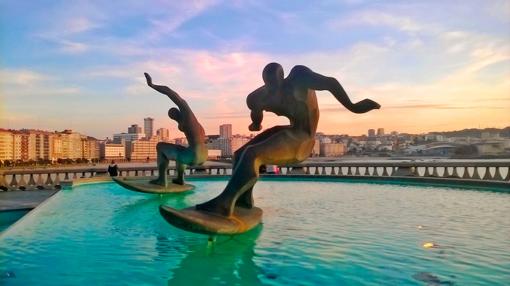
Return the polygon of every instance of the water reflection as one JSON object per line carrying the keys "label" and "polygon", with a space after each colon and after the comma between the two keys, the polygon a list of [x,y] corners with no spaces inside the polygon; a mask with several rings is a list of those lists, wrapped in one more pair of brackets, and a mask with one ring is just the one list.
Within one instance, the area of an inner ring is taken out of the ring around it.
{"label": "water reflection", "polygon": [[111,233],[123,236],[125,242],[131,237],[151,237],[156,236],[160,233],[167,233],[172,230],[161,217],[158,209],[161,204],[170,205],[174,207],[181,208],[188,204],[189,196],[182,194],[180,195],[150,195],[126,202],[113,211],[111,218],[107,219],[105,226],[110,228]]}
{"label": "water reflection", "polygon": [[[258,285],[262,284],[259,278],[261,271],[259,267],[253,262],[254,252],[254,248],[257,240],[262,230],[262,225],[244,234],[231,237],[218,237],[215,243],[208,246],[205,235],[202,241],[198,241],[183,251],[187,254],[176,267],[171,270],[170,277],[168,281],[168,285],[216,285],[220,284],[229,285]],[[159,240],[163,237],[158,237],[157,248],[162,255],[168,255],[169,251],[164,245],[168,246],[168,240]]]}
{"label": "water reflection", "polygon": [[[121,206],[116,209],[116,213],[119,217],[130,213],[142,211],[150,209],[151,210],[155,208],[158,209],[161,204],[169,205],[170,206],[180,208],[187,206],[188,203],[187,200],[189,196],[193,192],[189,192],[176,195],[175,194],[161,195],[154,194],[135,201]],[[159,214],[159,211],[156,212]]]}
{"label": "water reflection", "polygon": [[427,272],[421,272],[417,273],[412,276],[415,280],[420,281],[426,283],[427,286],[442,285],[455,285],[455,283],[451,281],[446,280],[442,280],[437,276],[431,273]]}

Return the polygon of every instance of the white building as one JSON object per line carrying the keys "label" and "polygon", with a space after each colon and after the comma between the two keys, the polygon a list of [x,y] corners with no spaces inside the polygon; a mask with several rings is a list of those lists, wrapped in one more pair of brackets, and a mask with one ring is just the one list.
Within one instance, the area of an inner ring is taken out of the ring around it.
{"label": "white building", "polygon": [[506,145],[504,141],[499,141],[493,140],[495,141],[487,141],[480,143],[475,144],[477,150],[480,155],[497,155],[503,153],[505,150],[505,145]]}
{"label": "white building", "polygon": [[331,138],[327,137],[321,137],[320,140],[321,145],[322,143],[327,144],[332,143],[332,142]]}
{"label": "white building", "polygon": [[319,156],[320,154],[320,141],[319,139],[315,139],[314,147],[313,147],[311,155],[313,157]]}
{"label": "white building", "polygon": [[125,149],[124,154],[125,157],[129,157],[132,151],[131,146],[132,148],[132,142],[135,142],[144,138],[145,138],[145,134],[143,133],[121,133],[117,134],[113,134],[113,143],[123,145]]}
{"label": "white building", "polygon": [[421,151],[421,154],[428,156],[450,156],[454,154],[456,149],[457,149],[457,146],[450,144],[439,144],[441,145],[437,145],[429,146]]}
{"label": "white building", "polygon": [[7,130],[1,129],[0,130],[0,159],[1,161],[8,160],[12,160],[13,158],[13,136],[11,132]]}
{"label": "white building", "polygon": [[[236,135],[229,138],[218,136],[220,137],[214,136],[209,136],[207,144],[208,149],[216,149],[221,150],[221,157],[229,157],[233,156],[234,152],[246,144],[251,138],[239,135]],[[228,135],[228,131],[226,134]]]}
{"label": "white building", "polygon": [[122,144],[108,143],[104,143],[100,145],[100,158],[103,159],[107,160],[118,159],[125,159],[125,146]]}
{"label": "white building", "polygon": [[231,139],[230,145],[232,153],[236,152],[236,151],[250,141],[250,139],[249,137],[241,136],[236,136],[238,135],[234,136]]}
{"label": "white building", "polygon": [[128,133],[134,134],[137,133],[142,133],[142,129],[136,124],[134,124],[129,127],[128,128]]}
{"label": "white building", "polygon": [[118,134],[114,134],[113,137],[113,142],[117,144],[123,144],[127,142],[131,142],[134,141],[139,140],[145,137],[145,134],[143,133],[120,133]]}
{"label": "white building", "polygon": [[166,128],[159,128],[156,133],[159,138],[163,141],[168,142],[169,140],[169,130]]}
{"label": "white building", "polygon": [[498,132],[482,132],[481,134],[481,138],[482,140],[493,139],[499,139],[500,137],[500,133]]}
{"label": "white building", "polygon": [[230,138],[218,137],[220,138],[216,139],[216,143],[219,148],[222,152],[222,156],[224,157],[228,157],[233,155],[231,143],[231,139]]}
{"label": "white building", "polygon": [[157,137],[153,137],[149,139],[143,139],[131,142],[129,148],[127,148],[129,152],[129,158],[132,160],[151,160],[157,158],[157,152],[156,147],[159,140]]}
{"label": "white building", "polygon": [[425,141],[437,141],[441,142],[444,141],[444,136],[439,134],[426,134],[424,137]]}
{"label": "white building", "polygon": [[342,143],[321,143],[320,146],[320,155],[323,157],[337,157],[341,156],[345,154],[345,145]]}
{"label": "white building", "polygon": [[232,136],[232,125],[230,124],[224,124],[219,126],[220,132],[220,137],[225,138],[231,138]]}
{"label": "white building", "polygon": [[217,149],[208,149],[208,159],[217,159],[221,157],[221,150]]}
{"label": "white building", "polygon": [[144,132],[147,138],[149,138],[153,136],[155,134],[153,133],[154,127],[154,119],[149,117],[145,118],[144,119]]}
{"label": "white building", "polygon": [[389,152],[393,151],[393,144],[391,143],[383,143],[379,145],[376,148],[377,151]]}

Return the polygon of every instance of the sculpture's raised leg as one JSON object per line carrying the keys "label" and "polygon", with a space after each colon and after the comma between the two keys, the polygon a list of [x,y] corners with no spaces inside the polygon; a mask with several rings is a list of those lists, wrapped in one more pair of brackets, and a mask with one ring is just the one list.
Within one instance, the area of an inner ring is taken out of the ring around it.
{"label": "sculpture's raised leg", "polygon": [[253,186],[252,186],[241,195],[240,195],[235,204],[237,208],[238,207],[242,207],[244,208],[251,209],[254,205],[253,190]]}
{"label": "sculpture's raised leg", "polygon": [[[157,160],[158,174],[158,178],[155,179],[150,181],[151,185],[152,184],[160,185],[166,187],[168,186],[167,173],[169,163],[169,159],[165,153],[170,153],[167,155],[174,155],[175,157],[175,152],[170,151],[175,147],[173,146],[166,146],[163,144],[174,145],[174,144],[165,143],[161,142],[159,143],[158,143],[156,147],[157,151]],[[163,152],[162,148],[163,149],[167,148],[165,149],[171,149],[171,150],[167,150],[167,152]]]}
{"label": "sculpture's raised leg", "polygon": [[[262,142],[266,140],[278,131],[285,129],[283,128],[288,128],[288,126],[276,126],[269,129],[261,133],[260,133],[240,148],[234,152],[234,157],[233,166],[232,170],[236,171],[235,170],[239,164],[242,155],[246,148]],[[242,194],[239,197],[236,202],[236,206],[247,208],[252,208],[254,205],[253,190],[253,186],[252,186]]]}
{"label": "sculpture's raised leg", "polygon": [[186,165],[178,161],[176,161],[176,168],[177,174],[176,178],[171,181],[175,184],[182,185],[184,184],[184,172],[186,168]]}
{"label": "sculpture's raised leg", "polygon": [[[157,153],[157,162],[158,170],[159,174],[157,179],[150,181],[150,183],[160,185],[166,187],[168,184],[167,175],[169,160],[177,160],[178,154],[184,147],[179,145],[163,142],[159,142],[156,147]],[[180,165],[176,162],[178,167]]]}
{"label": "sculpture's raised leg", "polygon": [[[254,206],[253,190],[253,186],[250,188],[240,196],[236,202],[236,206],[242,207],[250,209]],[[235,152],[234,153],[234,158],[232,170],[235,170],[237,166],[238,166],[240,161],[237,159],[241,157],[241,156],[245,149],[249,146],[250,142],[249,143],[243,146]]]}
{"label": "sculpture's raised leg", "polygon": [[285,127],[275,130],[269,129],[270,135],[266,134],[267,138],[256,144],[251,144],[246,147],[239,159],[239,163],[235,169],[231,179],[222,193],[215,198],[205,203],[197,205],[196,209],[210,212],[225,216],[229,216],[233,214],[236,202],[243,194],[252,189],[258,178],[260,165],[265,164],[283,164],[299,162],[307,157],[314,144],[309,142],[315,140],[304,132],[289,127]]}

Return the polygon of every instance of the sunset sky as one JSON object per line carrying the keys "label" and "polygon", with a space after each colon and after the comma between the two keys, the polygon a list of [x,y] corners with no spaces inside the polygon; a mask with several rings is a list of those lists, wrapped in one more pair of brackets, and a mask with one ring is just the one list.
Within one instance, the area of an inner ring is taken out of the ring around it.
{"label": "sunset sky", "polygon": [[[380,110],[361,115],[348,112],[327,92],[318,92],[321,116],[318,130],[330,134],[364,135],[368,129],[382,127],[386,130],[416,133],[474,128],[510,126],[510,4],[509,0],[451,1],[371,1],[355,0],[333,1],[153,1],[150,5],[145,1],[38,1],[0,0],[0,128],[34,128],[48,130],[70,129],[99,138],[126,131],[129,124],[143,125],[143,117],[155,117],[155,128],[164,127],[171,129],[171,137],[179,137],[176,124],[167,117],[167,110],[173,106],[169,99],[145,86],[143,72],[150,72],[155,83],[168,85],[186,99],[209,134],[217,134],[219,124],[232,123],[234,133],[248,134],[249,112],[245,102],[246,95],[262,84],[261,72],[266,63],[275,61],[282,64],[287,74],[294,65],[305,65],[322,74],[336,77],[355,101],[370,98],[383,105]],[[264,128],[289,121],[267,113],[263,123]]]}

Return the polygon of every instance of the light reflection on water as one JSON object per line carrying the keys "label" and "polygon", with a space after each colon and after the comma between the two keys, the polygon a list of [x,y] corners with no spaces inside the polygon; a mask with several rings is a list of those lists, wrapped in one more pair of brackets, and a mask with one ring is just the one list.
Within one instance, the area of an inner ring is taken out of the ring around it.
{"label": "light reflection on water", "polygon": [[[298,181],[290,179],[260,181],[255,187],[256,204],[264,210],[264,223],[253,231],[236,237],[219,237],[213,246],[208,247],[206,236],[183,232],[168,225],[159,215],[158,206],[163,203],[180,208],[196,204],[214,196],[222,190],[226,180],[193,180],[197,190],[187,195],[165,196],[134,193],[112,184],[85,185],[60,192],[0,236],[0,285],[77,285],[81,284],[116,285],[261,285],[319,285],[436,285],[498,285],[510,280],[510,211],[510,194],[504,193],[417,186],[386,185],[324,181]],[[439,247],[426,249],[421,246],[431,240]]]}

